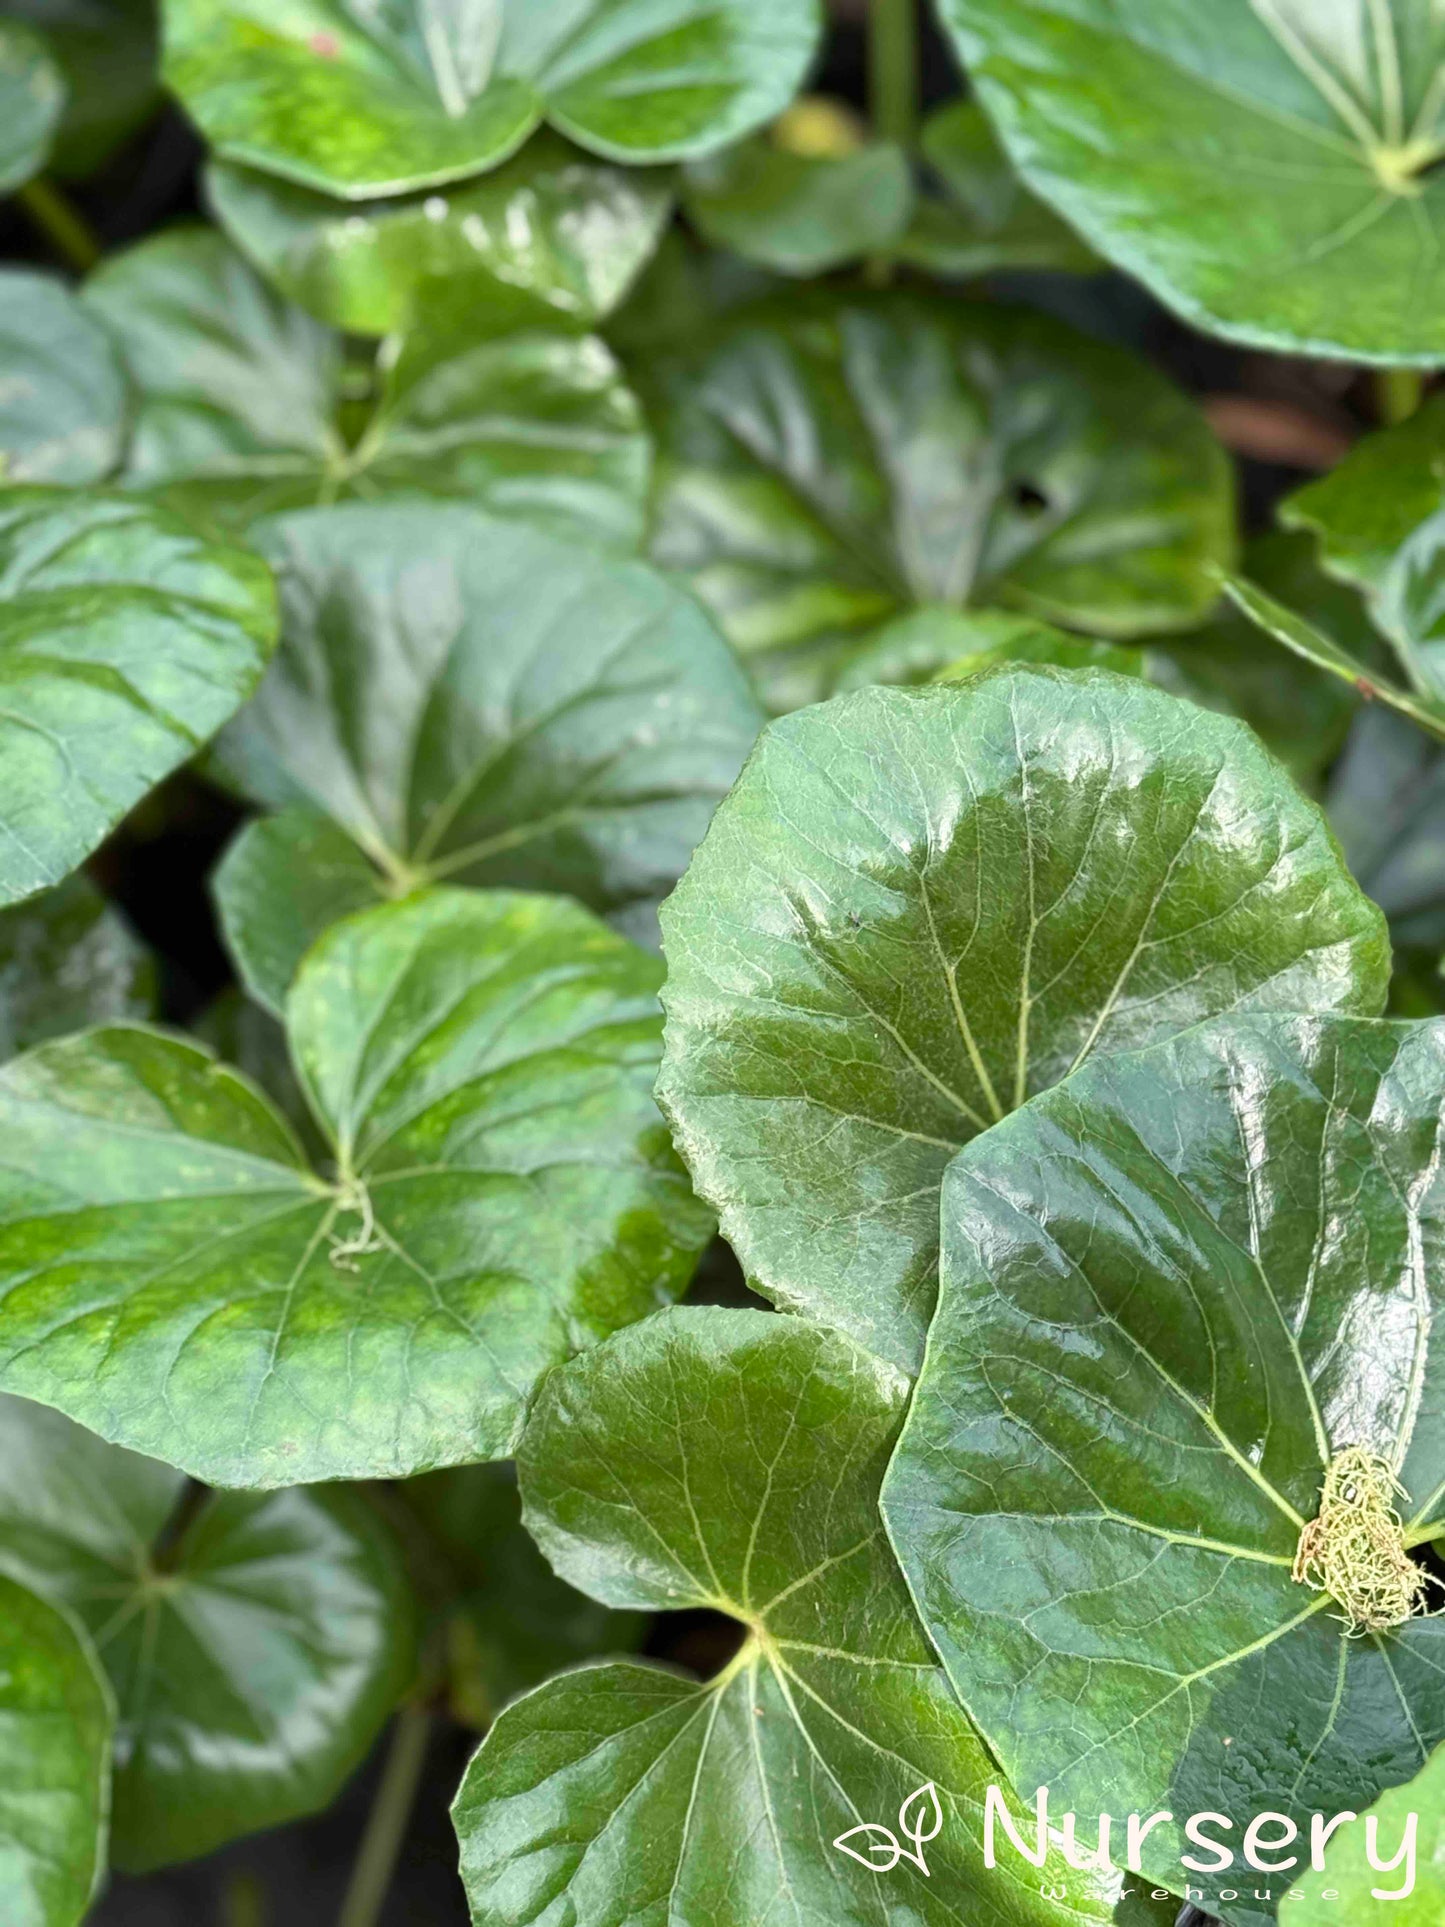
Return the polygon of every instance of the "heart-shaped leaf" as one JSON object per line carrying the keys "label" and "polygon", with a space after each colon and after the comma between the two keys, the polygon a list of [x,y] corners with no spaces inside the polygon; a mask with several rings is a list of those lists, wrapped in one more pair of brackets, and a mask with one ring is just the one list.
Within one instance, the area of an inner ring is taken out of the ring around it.
{"label": "heart-shaped leaf", "polygon": [[771,724],[662,915],[668,965],[666,1054],[659,1092],[683,1154],[756,1288],[782,1306],[843,1326],[879,1354],[916,1369],[935,1296],[939,1182],[955,1150],[1095,1053],[1135,1047],[1235,1007],[1381,1010],[1389,968],[1382,921],[1351,881],[1322,819],[1244,728],[1135,681],[1102,673],[1005,668],[958,685],[861,691]]}
{"label": "heart-shaped leaf", "polygon": [[87,1911],[105,1860],[113,1716],[110,1696],[95,1659],[66,1617],[28,1590],[0,1576],[0,1723],[5,1739],[0,1751],[0,1865],[4,1878],[0,1917],[15,1927],[76,1927]]}
{"label": "heart-shaped leaf", "polygon": [[1445,28],[1414,0],[1212,0],[1207,12],[1183,0],[943,0],[940,11],[973,83],[1026,180],[1098,249],[1190,320],[1230,337],[1270,348],[1385,362],[1438,362],[1445,354],[1444,277],[1432,229],[1445,195],[1435,164],[1445,149]]}
{"label": "heart-shaped leaf", "polygon": [[634,924],[674,883],[745,758],[762,719],[744,676],[705,616],[686,596],[644,567],[581,554],[541,534],[454,508],[352,506],[282,519],[260,534],[282,582],[285,639],[272,674],[220,749],[226,768],[263,803],[305,800],[311,807],[245,833],[217,879],[222,918],[250,987],[275,1005],[305,944],[333,915],[378,893],[382,873],[396,892],[435,879],[562,891]]}
{"label": "heart-shaped leaf", "polygon": [[89,175],[147,116],[158,99],[158,29],[155,0],[6,0],[6,13],[40,29],[64,80],[66,97],[51,163],[59,174],[77,179]]}
{"label": "heart-shaped leaf", "polygon": [[[883,1494],[888,1529],[936,1648],[1013,1784],[1093,1823],[1100,1813],[1170,1813],[1143,1845],[1143,1871],[1180,1888],[1187,1816],[1219,1813],[1240,1830],[1259,1812],[1279,1812],[1309,1831],[1309,1814],[1352,1810],[1413,1771],[1445,1733],[1445,1619],[1418,1616],[1388,1627],[1355,1597],[1370,1577],[1370,1558],[1340,1541],[1338,1597],[1293,1577],[1305,1547],[1340,1524],[1324,1517],[1341,1454],[1371,1454],[1365,1489],[1341,1487],[1344,1509],[1383,1528],[1364,1542],[1396,1560],[1445,1531],[1445,1427],[1432,1331],[1445,1219],[1441,1103],[1445,1082],[1445,1023],[1397,1024],[1318,1014],[1226,1018],[1148,1051],[1091,1064],[966,1148],[944,1180],[942,1294],[925,1365]],[[1246,1895],[1230,1920],[1268,1918]]]}
{"label": "heart-shaped leaf", "polygon": [[600,340],[531,330],[494,339],[480,333],[412,334],[373,353],[361,374],[361,423],[351,402],[358,370],[347,361],[342,338],[269,290],[248,263],[214,232],[177,229],[110,262],[89,284],[87,298],[114,334],[141,397],[123,481],[130,487],[161,493],[186,511],[244,531],[262,514],[354,496],[403,495],[459,499],[554,524],[568,536],[628,549],[640,538],[650,452],[637,405]]}
{"label": "heart-shaped leaf", "polygon": [[206,542],[169,514],[134,500],[35,488],[0,492],[0,905],[30,896],[73,870],[155,783],[193,755],[255,688],[275,638],[276,612],[269,572],[254,555]]}
{"label": "heart-shaped leaf", "polygon": [[544,132],[502,169],[458,188],[357,206],[248,169],[217,163],[208,174],[209,201],[233,239],[283,294],[322,320],[352,333],[381,334],[403,329],[438,301],[484,305],[497,282],[536,298],[563,326],[591,326],[612,313],[654,251],[672,208],[672,186],[665,174],[643,174],[589,158]]}
{"label": "heart-shaped leaf", "polygon": [[712,1227],[690,1194],[650,1095],[659,1051],[658,964],[565,899],[440,890],[336,925],[309,955],[287,1003],[291,1053],[335,1162],[335,1177],[310,1170],[288,1125],[267,1100],[191,1042],[138,1027],[102,1029],[44,1046],[0,1070],[5,1157],[0,1176],[0,1384],[57,1407],[95,1431],[222,1485],[281,1486],[317,1479],[397,1475],[510,1452],[537,1380],[551,1365],[680,1292]]}
{"label": "heart-shaped leaf", "polygon": [[1409,721],[1381,706],[1360,715],[1331,776],[1327,811],[1352,873],[1385,913],[1397,944],[1445,950],[1445,751]]}
{"label": "heart-shaped leaf", "polygon": [[236,1836],[280,1824],[328,1805],[366,1754],[410,1679],[415,1657],[413,1607],[393,1538],[359,1494],[339,1489],[197,1497],[181,1474],[97,1439],[60,1415],[22,1399],[0,1397],[0,1569],[71,1612],[89,1628],[119,1705],[111,1857],[123,1868],[138,1870],[202,1855]]}
{"label": "heart-shaped leaf", "polygon": [[778,708],[824,693],[852,652],[879,625],[916,606],[1002,604],[1053,622],[1123,639],[1201,620],[1218,592],[1211,569],[1232,554],[1232,487],[1224,454],[1191,404],[1137,359],[1042,316],[893,295],[847,294],[793,297],[734,320],[704,349],[638,372],[656,388],[661,451],[654,559],[688,575],[736,645],[754,659]]}
{"label": "heart-shaped leaf", "polygon": [[593,152],[627,162],[661,162],[708,151],[748,133],[786,107],[812,58],[822,22],[817,0],[655,0],[399,0],[383,10],[359,0],[166,0],[166,78],[223,156],[336,195],[373,198],[474,176],[504,161],[543,118]]}
{"label": "heart-shaped leaf", "polygon": [[914,200],[911,165],[902,149],[888,142],[870,143],[849,154],[822,156],[788,151],[773,139],[761,136],[691,164],[684,174],[684,205],[695,227],[713,245],[729,249],[782,275],[801,276],[820,274],[891,246],[903,234]]}
{"label": "heart-shaped leaf", "polygon": [[[1371,1927],[1433,1927],[1445,1913],[1445,1749],[1438,1749],[1413,1780],[1380,1795],[1354,1825],[1349,1823],[1326,1844],[1322,1869],[1302,1875],[1284,1898],[1280,1910],[1281,1927],[1320,1927],[1343,1920]],[[1398,1853],[1408,1838],[1411,1842],[1406,1862],[1392,1871],[1380,1864]],[[1366,1831],[1374,1825],[1374,1842]],[[1368,1858],[1373,1844],[1376,1859]]]}
{"label": "heart-shaped leaf", "polygon": [[42,37],[23,23],[8,19],[0,22],[0,194],[12,193],[45,166],[65,104],[65,82]]}
{"label": "heart-shaped leaf", "polygon": [[[878,1482],[907,1397],[903,1379],[839,1334],[754,1312],[698,1307],[666,1311],[550,1377],[543,1388],[519,1455],[526,1522],[559,1575],[610,1605],[667,1610],[708,1605],[743,1623],[748,1637],[733,1662],[706,1684],[642,1663],[587,1666],[554,1679],[505,1710],[472,1763],[454,1810],[476,1927],[527,1927],[549,1920],[684,1920],[739,1927],[777,1918],[782,1894],[792,1919],[841,1927],[959,1927],[982,1919],[1012,1927],[1109,1920],[1112,1889],[1095,1877],[1071,1875],[1068,1907],[1042,1896],[1033,1868],[984,1868],[980,1839],[985,1788],[998,1776],[928,1651],[885,1542],[877,1512]],[[930,1878],[906,1858],[885,1887],[831,1843],[861,1827],[891,1828],[910,1797],[933,1781],[947,1822],[929,1852]]]}
{"label": "heart-shaped leaf", "polygon": [[156,1009],[156,973],[153,959],[122,916],[79,874],[50,891],[0,912],[0,1060],[93,1022],[150,1017]]}
{"label": "heart-shaped leaf", "polygon": [[89,484],[106,478],[121,460],[127,393],[114,348],[104,329],[63,285],[49,276],[13,269],[0,271],[0,424],[0,483]]}

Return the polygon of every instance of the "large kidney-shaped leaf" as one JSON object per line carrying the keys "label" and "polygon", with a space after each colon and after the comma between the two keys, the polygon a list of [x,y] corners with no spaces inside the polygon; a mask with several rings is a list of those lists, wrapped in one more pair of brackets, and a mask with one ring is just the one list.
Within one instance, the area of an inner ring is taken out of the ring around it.
{"label": "large kidney-shaped leaf", "polygon": [[[1445,1749],[1438,1749],[1412,1781],[1382,1793],[1354,1825],[1349,1823],[1326,1845],[1322,1869],[1303,1875],[1284,1898],[1280,1911],[1281,1927],[1322,1927],[1342,1919],[1378,1927],[1389,1921],[1396,1927],[1433,1927],[1445,1914]],[[1408,1837],[1411,1841],[1406,1860],[1391,1872],[1378,1863],[1395,1855]],[[1372,1823],[1377,1830],[1372,1863],[1367,1829]]]}
{"label": "large kidney-shaped leaf", "polygon": [[262,802],[311,806],[245,833],[219,879],[223,921],[253,988],[275,1004],[308,938],[341,908],[363,904],[385,874],[395,891],[433,880],[566,891],[601,912],[634,918],[671,888],[740,767],[763,719],[742,672],[706,617],[686,596],[642,566],[583,555],[541,534],[455,508],[351,506],[281,519],[261,534],[282,583],[285,638],[273,672],[221,747],[224,764]]}
{"label": "large kidney-shaped leaf", "polygon": [[223,156],[333,194],[366,198],[416,189],[481,173],[505,159],[543,118],[593,152],[629,162],[659,162],[707,151],[751,131],[787,106],[812,56],[822,23],[818,0],[594,0],[400,0],[382,9],[364,0],[166,0],[166,77]]}
{"label": "large kidney-shaped leaf", "polygon": [[431,304],[470,301],[482,311],[498,285],[533,298],[565,325],[595,325],[618,305],[657,246],[672,206],[672,185],[664,174],[643,174],[587,157],[545,132],[498,171],[444,193],[432,192],[358,206],[245,168],[216,163],[207,177],[210,203],[234,240],[286,296],[333,326],[367,335],[403,329]]}
{"label": "large kidney-shaped leaf", "polygon": [[10,1579],[0,1576],[0,1887],[0,1921],[7,1927],[76,1927],[86,1913],[105,1860],[113,1715],[110,1697],[94,1656],[62,1613]]}
{"label": "large kidney-shaped leaf", "polygon": [[[1260,1812],[1337,1814],[1411,1774],[1445,1733],[1445,1621],[1429,1616],[1357,1638],[1340,1603],[1292,1578],[1292,1563],[1335,1456],[1362,1447],[1398,1472],[1407,1547],[1445,1531],[1445,1449],[1440,1360],[1430,1334],[1442,1283],[1445,1023],[1410,1025],[1317,1015],[1228,1018],[1140,1054],[1092,1064],[967,1148],[944,1180],[942,1294],[924,1368],[883,1496],[889,1531],[931,1635],[963,1700],[1023,1795],[1045,1785],[1057,1809],[1172,1814],[1146,1840],[1143,1870],[1179,1887],[1186,1818],[1221,1813],[1239,1832]],[[1246,1896],[1231,1921],[1269,1914]]]}
{"label": "large kidney-shaped leaf", "polygon": [[130,1871],[196,1857],[239,1835],[287,1821],[328,1805],[368,1751],[410,1678],[414,1661],[413,1610],[398,1547],[364,1500],[348,1490],[223,1495],[194,1500],[181,1473],[103,1442],[56,1413],[22,1399],[0,1396],[0,1569],[71,1612],[87,1626],[109,1676],[118,1706],[111,1857]]}
{"label": "large kidney-shaped leaf", "polygon": [[33,24],[43,35],[65,82],[64,111],[57,134],[52,164],[61,175],[84,178],[145,119],[158,97],[158,36],[155,0],[6,0],[6,13]]}
{"label": "large kidney-shaped leaf", "polygon": [[[1113,1888],[1075,1874],[1068,1908],[1042,1897],[1033,1869],[982,1866],[981,1806],[996,1772],[929,1653],[882,1535],[877,1488],[907,1392],[899,1375],[837,1334],[760,1314],[699,1307],[668,1311],[548,1379],[519,1455],[526,1522],[560,1575],[607,1604],[638,1608],[714,1607],[741,1622],[748,1636],[734,1662],[706,1684],[642,1663],[590,1666],[555,1678],[504,1712],[471,1765],[454,1810],[476,1927],[525,1927],[555,1921],[684,1921],[731,1927],[786,1920],[810,1927],[1048,1927],[1109,1919]],[[890,1873],[882,1839],[912,1799],[901,1845],[923,1852],[928,1873],[906,1862]]]}
{"label": "large kidney-shaped leaf", "polygon": [[1351,881],[1322,819],[1245,729],[1136,681],[1098,671],[1001,669],[958,685],[860,691],[770,725],[663,914],[668,1028],[660,1095],[701,1194],[713,1203],[752,1283],[781,1306],[842,1325],[883,1356],[916,1367],[935,1296],[939,1182],[954,1151],[1091,1055],[1140,1045],[1237,1006],[1380,1011],[1389,967],[1382,920]]}
{"label": "large kidney-shaped leaf", "polygon": [[114,348],[104,329],[60,282],[48,276],[20,270],[3,270],[0,279],[0,483],[90,484],[108,476],[121,458],[127,393]]}
{"label": "large kidney-shaped leaf", "polygon": [[565,899],[438,890],[343,922],[309,954],[287,1005],[292,1054],[335,1161],[335,1176],[309,1169],[289,1125],[258,1092],[190,1042],[138,1027],[100,1029],[38,1049],[0,1070],[0,1115],[7,1149],[0,1179],[0,1385],[58,1407],[95,1431],[222,1485],[278,1486],[325,1478],[395,1475],[509,1453],[537,1380],[551,1365],[680,1292],[712,1225],[690,1194],[650,1095],[659,1049],[658,964]]}
{"label": "large kidney-shaped leaf", "polygon": [[[476,328],[409,334],[360,366],[347,360],[343,338],[273,292],[239,254],[214,232],[182,229],[156,237],[110,263],[88,284],[88,300],[114,334],[140,396],[123,482],[162,495],[187,512],[244,530],[262,514],[354,496],[402,495],[469,500],[495,510],[555,524],[563,533],[626,549],[641,535],[650,454],[638,407],[601,340],[530,329],[495,338]],[[359,424],[354,396],[358,371],[363,393]]]}
{"label": "large kidney-shaped leaf", "polygon": [[1066,626],[1121,638],[1187,625],[1204,617],[1217,591],[1210,568],[1232,553],[1232,490],[1226,459],[1193,406],[1143,363],[1040,315],[893,295],[845,294],[764,307],[734,321],[697,353],[639,371],[658,390],[659,496],[652,552],[664,566],[686,572],[737,645],[757,660],[779,707],[825,692],[853,649],[882,623],[918,605],[1004,604]]}
{"label": "large kidney-shaped leaf", "polygon": [[0,1060],[56,1036],[102,1021],[148,1017],[154,1013],[157,997],[155,963],[124,918],[79,874],[48,892],[0,912]]}
{"label": "large kidney-shaped leaf", "polygon": [[1215,332],[1275,349],[1387,362],[1438,362],[1445,354],[1441,275],[1433,229],[1445,196],[1435,164],[1445,150],[1445,29],[1433,10],[1412,0],[1212,0],[1206,9],[1186,0],[943,0],[940,10],[979,93],[1026,179],[1101,251],[1191,320]]}
{"label": "large kidney-shaped leaf", "polygon": [[249,553],[205,542],[169,514],[130,499],[26,488],[0,492],[0,905],[30,896],[73,870],[156,782],[194,754],[254,690],[275,637],[275,598],[266,565]]}
{"label": "large kidney-shaped leaf", "polygon": [[0,20],[0,194],[9,194],[39,172],[49,155],[65,102],[65,82],[43,39],[20,21]]}

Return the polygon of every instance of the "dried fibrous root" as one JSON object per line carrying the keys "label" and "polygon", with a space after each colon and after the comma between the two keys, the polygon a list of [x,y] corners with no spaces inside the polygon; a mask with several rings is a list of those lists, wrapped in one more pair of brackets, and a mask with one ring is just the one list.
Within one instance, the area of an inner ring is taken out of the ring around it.
{"label": "dried fibrous root", "polygon": [[336,1270],[354,1274],[359,1272],[358,1258],[378,1253],[385,1247],[377,1236],[373,1207],[365,1185],[358,1179],[352,1178],[338,1188],[336,1210],[337,1214],[357,1214],[361,1220],[359,1230],[344,1240],[333,1233],[328,1235],[330,1262]]}
{"label": "dried fibrous root", "polygon": [[1394,1629],[1428,1610],[1429,1587],[1440,1584],[1411,1559],[1404,1542],[1404,1528],[1394,1500],[1404,1492],[1388,1461],[1363,1447],[1350,1447],[1337,1454],[1326,1469],[1318,1516],[1304,1527],[1300,1537],[1292,1574],[1295,1581],[1329,1593],[1343,1606],[1351,1637]]}

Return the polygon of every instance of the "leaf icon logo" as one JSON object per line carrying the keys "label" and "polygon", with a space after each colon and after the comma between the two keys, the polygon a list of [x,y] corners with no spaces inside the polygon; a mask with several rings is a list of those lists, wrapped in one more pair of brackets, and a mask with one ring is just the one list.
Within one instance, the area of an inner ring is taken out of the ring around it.
{"label": "leaf icon logo", "polygon": [[901,1834],[913,1842],[917,1862],[926,1875],[928,1870],[923,1863],[921,1847],[936,1838],[942,1829],[943,1817],[935,1783],[929,1781],[906,1799],[899,1811],[899,1829]]}
{"label": "leaf icon logo", "polygon": [[[874,1823],[863,1823],[838,1836],[832,1844],[837,1849],[847,1854],[875,1873],[885,1873],[893,1870],[905,1851],[887,1826]],[[863,1847],[848,1844],[861,1836],[867,1842]]]}
{"label": "leaf icon logo", "polygon": [[886,1826],[876,1823],[863,1823],[848,1830],[833,1841],[834,1846],[877,1874],[890,1872],[905,1858],[927,1877],[929,1872],[922,1848],[941,1832],[943,1815],[935,1783],[928,1782],[907,1797],[900,1808],[898,1818],[899,1834],[912,1844],[907,1846]]}

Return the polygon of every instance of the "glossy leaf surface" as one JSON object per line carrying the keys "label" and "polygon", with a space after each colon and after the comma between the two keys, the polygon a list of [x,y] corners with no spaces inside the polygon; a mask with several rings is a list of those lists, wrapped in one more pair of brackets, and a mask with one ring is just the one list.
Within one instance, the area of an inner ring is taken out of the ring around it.
{"label": "glossy leaf surface", "polygon": [[154,961],[120,912],[112,906],[79,874],[48,892],[0,912],[0,1060],[54,1037],[107,1020],[149,1017],[155,1012],[157,988]]}
{"label": "glossy leaf surface", "polygon": [[822,20],[817,0],[658,0],[402,0],[382,10],[358,0],[166,0],[166,76],[211,142],[224,156],[330,193],[365,198],[458,180],[494,167],[516,149],[542,118],[595,153],[634,162],[660,162],[706,151],[744,135],[786,107],[812,58]]}
{"label": "glossy leaf surface", "polygon": [[234,241],[288,298],[334,327],[361,334],[382,334],[403,328],[438,299],[482,308],[497,285],[535,297],[565,326],[593,326],[617,306],[656,247],[672,207],[672,186],[665,175],[634,172],[587,157],[545,132],[497,171],[450,190],[357,205],[227,163],[213,166],[207,179],[210,202]]}
{"label": "glossy leaf surface", "polygon": [[46,275],[10,268],[0,274],[0,482],[80,485],[102,481],[117,467],[122,450],[126,408],[125,386],[113,345],[104,330],[60,282]]}
{"label": "glossy leaf surface", "polygon": [[763,719],[743,675],[701,609],[646,568],[583,555],[541,534],[454,508],[354,506],[279,520],[263,536],[282,583],[285,640],[271,676],[221,747],[226,766],[264,804],[305,800],[312,813],[249,832],[224,869],[220,885],[226,930],[255,987],[274,1003],[288,963],[339,903],[363,901],[366,874],[313,819],[318,808],[402,891],[432,879],[564,892],[607,914],[647,908],[671,888],[740,767]]}
{"label": "glossy leaf surface", "polygon": [[61,75],[41,36],[19,21],[0,21],[0,194],[10,194],[45,166],[64,107],[65,85]]}
{"label": "glossy leaf surface", "polygon": [[[907,1391],[898,1375],[840,1335],[760,1314],[701,1307],[668,1311],[548,1380],[524,1439],[520,1463],[526,1522],[559,1574],[605,1603],[636,1608],[718,1607],[749,1629],[738,1658],[705,1685],[644,1663],[589,1666],[554,1679],[504,1712],[467,1773],[455,1809],[464,1878],[478,1927],[528,1927],[547,1920],[707,1921],[710,1927],[747,1927],[784,1918],[815,1927],[960,1927],[983,1920],[1019,1927],[1111,1918],[1104,1886],[1076,1876],[1070,1910],[1043,1898],[1016,1865],[985,1871],[979,1841],[983,1789],[996,1772],[949,1692],[914,1619],[877,1519],[877,1487]],[[830,1844],[863,1821],[895,1827],[904,1802],[931,1781],[947,1824],[929,1846],[929,1877],[905,1865],[884,1885]]]}
{"label": "glossy leaf surface", "polygon": [[365,1756],[409,1680],[413,1657],[412,1605],[392,1538],[359,1494],[342,1490],[213,1496],[200,1502],[176,1537],[172,1529],[187,1491],[184,1475],[102,1441],[56,1413],[22,1399],[0,1396],[0,1569],[71,1612],[87,1626],[112,1683],[118,1710],[112,1851],[117,1865],[135,1870],[199,1856],[242,1834],[281,1823],[326,1806]]}
{"label": "glossy leaf surface", "polygon": [[690,1195],[650,1096],[658,1054],[657,963],[562,899],[438,890],[337,925],[308,956],[287,1005],[292,1054],[338,1172],[334,1180],[309,1170],[293,1133],[269,1101],[190,1042],[141,1028],[106,1028],[43,1047],[0,1071],[0,1113],[8,1149],[0,1192],[0,1383],[63,1410],[95,1431],[222,1485],[279,1486],[326,1478],[396,1475],[509,1453],[537,1378],[564,1357],[679,1293],[712,1226]]}
{"label": "glossy leaf surface", "polygon": [[69,1621],[33,1593],[0,1575],[0,1779],[0,1920],[8,1927],[76,1927],[85,1914],[104,1865],[113,1717],[110,1698],[96,1662]]}
{"label": "glossy leaf surface", "polygon": [[474,334],[410,335],[362,368],[364,427],[353,431],[346,403],[356,383],[340,336],[270,290],[246,261],[215,232],[176,229],[111,261],[89,284],[88,300],[113,332],[140,396],[124,482],[161,495],[186,511],[244,531],[264,514],[356,496],[456,498],[556,525],[570,537],[628,549],[640,538],[650,456],[637,405],[600,340],[533,331],[497,338]]}
{"label": "glossy leaf surface", "polygon": [[866,690],[771,724],[662,916],[668,966],[666,1054],[659,1092],[681,1151],[755,1288],[785,1308],[841,1325],[878,1353],[915,1370],[935,1297],[939,1182],[955,1150],[1094,1054],[1132,1048],[1236,1007],[1382,1009],[1389,964],[1382,921],[1351,881],[1321,817],[1245,730],[1136,681],[1102,673],[1004,669],[960,685]]}
{"label": "glossy leaf surface", "polygon": [[821,274],[888,247],[902,235],[914,200],[911,166],[901,147],[875,142],[849,154],[828,157],[789,152],[769,138],[761,136],[690,165],[684,176],[684,206],[695,227],[712,245],[731,250],[778,273],[793,276]]}
{"label": "glossy leaf surface", "polygon": [[1010,661],[1067,668],[1100,667],[1130,676],[1144,673],[1144,655],[1137,649],[1084,639],[1032,618],[998,611],[923,609],[888,624],[851,660],[838,681],[840,692],[881,684],[914,686],[933,681],[958,679]]}
{"label": "glossy leaf surface", "polygon": [[194,754],[256,687],[275,637],[275,599],[266,567],[250,553],[202,541],[176,518],[132,499],[35,488],[0,491],[0,905],[29,897],[74,869],[156,782]]}
{"label": "glossy leaf surface", "polygon": [[[1439,1362],[1429,1337],[1438,1302],[1445,1191],[1441,1168],[1445,1027],[1319,1016],[1230,1017],[1140,1054],[1093,1063],[967,1148],[944,1180],[942,1292],[927,1359],[883,1496],[889,1534],[949,1675],[1013,1781],[1081,1814],[1171,1812],[1145,1843],[1143,1871],[1179,1887],[1186,1815],[1282,1813],[1308,1829],[1310,1812],[1358,1811],[1378,1790],[1408,1777],[1445,1733],[1445,1620],[1420,1616],[1389,1632],[1353,1637],[1338,1602],[1291,1577],[1302,1528],[1316,1517],[1328,1462],[1351,1446],[1377,1453],[1399,1472],[1406,1546],[1440,1536],[1445,1469]],[[1232,1919],[1269,1918],[1246,1894]]]}
{"label": "glossy leaf surface", "polygon": [[[1363,1824],[1349,1826],[1326,1846],[1323,1871],[1305,1875],[1283,1901],[1280,1912],[1281,1927],[1322,1927],[1325,1922],[1345,1918],[1379,1927],[1388,1920],[1398,1927],[1433,1927],[1445,1911],[1445,1752],[1438,1750],[1412,1780],[1377,1797],[1363,1817]],[[1410,1862],[1392,1874],[1370,1864],[1365,1828],[1372,1818],[1378,1830],[1378,1851],[1388,1859],[1399,1849],[1413,1820],[1418,1833]],[[1412,1874],[1414,1883],[1408,1894],[1403,1891]]]}
{"label": "glossy leaf surface", "polygon": [[1260,346],[1361,360],[1433,363],[1445,356],[1442,274],[1433,232],[1445,195],[1436,164],[1445,150],[1445,25],[1413,0],[1212,0],[1207,11],[1187,0],[941,0],[941,12],[972,82],[1026,180],[1100,251],[1198,326]]}
{"label": "glossy leaf surface", "polygon": [[999,604],[1054,622],[1122,639],[1200,619],[1217,593],[1209,569],[1232,552],[1231,484],[1224,455],[1191,405],[1142,363],[1039,315],[896,296],[847,295],[774,303],[733,321],[703,351],[638,371],[658,393],[659,496],[652,554],[665,567],[686,572],[781,708],[826,692],[853,649],[882,623],[915,607]]}
{"label": "glossy leaf surface", "polygon": [[155,0],[7,0],[6,13],[31,24],[42,33],[65,83],[65,105],[55,144],[53,166],[63,177],[84,178],[143,122],[158,100],[158,26]]}

